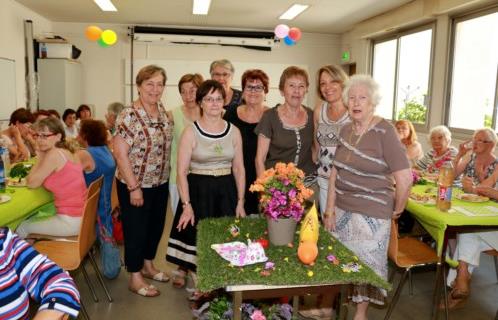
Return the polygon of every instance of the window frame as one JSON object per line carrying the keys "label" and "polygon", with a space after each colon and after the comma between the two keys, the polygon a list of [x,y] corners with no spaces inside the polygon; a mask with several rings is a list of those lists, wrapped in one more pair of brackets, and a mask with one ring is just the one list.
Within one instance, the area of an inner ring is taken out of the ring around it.
{"label": "window frame", "polygon": [[[465,140],[472,136],[475,130],[454,127],[450,126],[451,102],[454,63],[455,57],[456,31],[457,25],[458,23],[474,19],[490,14],[498,12],[498,5],[494,4],[490,6],[466,12],[451,17],[450,38],[450,43],[448,47],[448,62],[447,66],[448,68],[446,84],[444,90],[445,90],[444,117],[444,122],[452,133],[454,133],[454,138]],[[492,119],[492,126],[496,127],[498,124],[498,67],[496,73],[494,104]],[[494,131],[498,133],[498,129]]]}
{"label": "window frame", "polygon": [[430,128],[430,122],[432,106],[432,98],[433,68],[435,53],[435,42],[437,29],[435,19],[427,23],[414,27],[406,28],[386,35],[370,39],[370,59],[369,74],[373,77],[374,56],[375,46],[376,44],[392,40],[396,40],[396,56],[395,67],[394,90],[392,102],[393,107],[392,114],[392,119],[385,119],[394,123],[396,121],[396,107],[395,109],[398,93],[398,87],[397,89],[399,74],[400,52],[400,41],[401,37],[412,34],[428,30],[432,30],[431,39],[430,66],[429,64],[429,77],[428,81],[427,104],[426,119],[424,124],[420,123],[413,123],[416,132],[428,133]]}

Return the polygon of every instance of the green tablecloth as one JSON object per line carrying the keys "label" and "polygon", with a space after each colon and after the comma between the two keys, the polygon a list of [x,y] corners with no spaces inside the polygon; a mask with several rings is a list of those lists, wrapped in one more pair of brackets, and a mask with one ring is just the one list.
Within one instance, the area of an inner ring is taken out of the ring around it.
{"label": "green tablecloth", "polygon": [[[349,283],[360,284],[369,284],[387,289],[391,288],[390,284],[385,281],[362,263],[362,269],[358,272],[347,273],[342,271],[342,265],[358,260],[354,254],[322,228],[320,230],[320,238],[318,243],[319,255],[313,266],[305,266],[298,260],[297,253],[298,238],[297,234],[292,248],[287,246],[277,247],[271,246],[265,250],[269,261],[275,263],[275,269],[267,276],[261,274],[265,266],[265,262],[241,267],[230,266],[229,262],[220,257],[214,250],[210,248],[211,244],[235,241],[247,242],[247,238],[253,239],[265,238],[266,220],[259,218],[245,218],[237,222],[232,218],[214,218],[201,220],[198,226],[197,247],[198,263],[197,268],[198,286],[201,291],[209,291],[231,285],[245,285],[249,284],[278,285],[345,284]],[[229,230],[230,224],[236,224],[240,229],[240,236],[232,237]],[[339,265],[335,265],[327,260],[327,256],[333,254],[339,259]]]}
{"label": "green tablecloth", "polygon": [[[463,193],[461,190],[454,188],[452,198],[452,209],[448,212],[444,212],[437,209],[435,205],[427,205],[421,204],[411,199],[409,199],[406,209],[414,216],[437,242],[438,250],[438,254],[441,255],[444,237],[447,226],[462,226],[471,225],[494,226],[498,226],[498,203],[492,201],[488,201],[480,203],[473,203],[456,199],[457,195]],[[419,194],[435,194],[437,191],[435,185],[417,185],[412,188],[412,192]],[[465,210],[476,216],[470,216],[458,211],[460,208]]]}
{"label": "green tablecloth", "polygon": [[26,187],[8,187],[4,195],[11,197],[10,201],[0,204],[0,226],[6,226],[14,230],[15,230],[22,221],[41,210],[41,215],[51,215],[55,213],[53,206],[53,194],[42,187],[34,189],[30,189]]}

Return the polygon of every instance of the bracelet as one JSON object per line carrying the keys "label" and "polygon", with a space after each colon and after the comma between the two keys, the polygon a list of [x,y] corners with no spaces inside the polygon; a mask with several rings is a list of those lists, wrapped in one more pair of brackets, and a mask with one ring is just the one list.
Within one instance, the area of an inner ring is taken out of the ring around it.
{"label": "bracelet", "polygon": [[329,217],[335,215],[335,212],[333,211],[325,211],[323,215],[325,217]]}
{"label": "bracelet", "polygon": [[128,191],[131,192],[132,192],[139,189],[141,186],[138,182],[136,185],[132,187],[128,186],[127,187]]}
{"label": "bracelet", "polygon": [[182,202],[182,207],[184,208],[192,203],[189,201],[184,201],[186,202]]}

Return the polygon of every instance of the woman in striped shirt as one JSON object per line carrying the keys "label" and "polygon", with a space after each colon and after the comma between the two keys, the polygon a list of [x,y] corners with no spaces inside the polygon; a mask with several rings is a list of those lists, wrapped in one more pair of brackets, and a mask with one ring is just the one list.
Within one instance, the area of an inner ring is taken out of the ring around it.
{"label": "woman in striped shirt", "polygon": [[[347,107],[352,122],[343,126],[339,134],[339,145],[336,152],[329,182],[329,190],[326,209],[323,216],[325,225],[334,235],[380,276],[387,280],[387,250],[390,234],[391,219],[397,219],[403,211],[408,197],[412,179],[410,166],[405,150],[400,141],[392,124],[380,117],[374,115],[375,108],[380,99],[378,86],[370,76],[362,75],[355,75],[347,82],[343,92],[343,99]],[[367,310],[369,303],[384,304],[387,292],[383,289],[367,285],[354,285],[348,297],[357,304],[355,320],[367,319]]]}
{"label": "woman in striped shirt", "polygon": [[28,243],[21,239],[7,228],[0,228],[0,319],[29,319],[29,297],[41,304],[34,319],[61,319],[66,314],[76,318],[80,308],[80,297],[72,278],[53,262],[33,249]]}

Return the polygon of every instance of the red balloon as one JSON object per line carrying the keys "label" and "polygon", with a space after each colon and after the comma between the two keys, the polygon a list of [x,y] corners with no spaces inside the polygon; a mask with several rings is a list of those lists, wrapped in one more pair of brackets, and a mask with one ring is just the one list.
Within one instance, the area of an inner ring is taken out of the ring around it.
{"label": "red balloon", "polygon": [[291,39],[297,42],[298,41],[301,39],[302,33],[300,29],[296,27],[291,27],[293,28],[290,28],[288,35]]}

